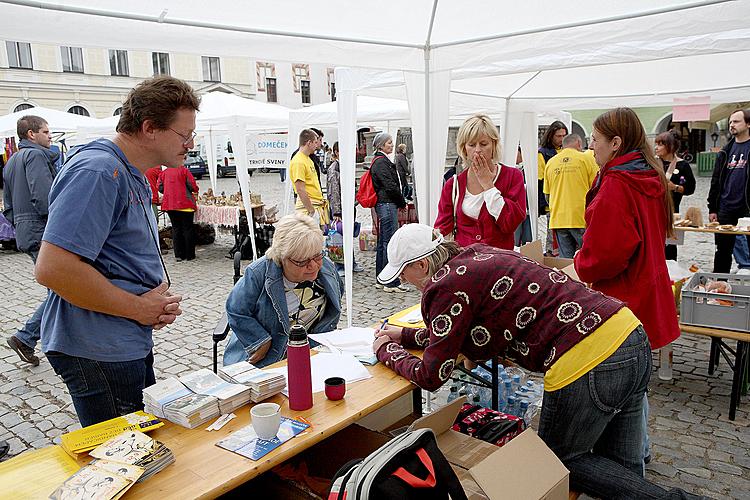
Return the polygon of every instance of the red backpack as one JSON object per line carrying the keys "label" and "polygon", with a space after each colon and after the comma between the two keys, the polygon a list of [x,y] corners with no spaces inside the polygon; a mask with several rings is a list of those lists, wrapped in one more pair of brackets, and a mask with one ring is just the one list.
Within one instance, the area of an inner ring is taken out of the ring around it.
{"label": "red backpack", "polygon": [[357,202],[364,208],[374,208],[377,202],[377,194],[374,188],[371,176],[371,171],[375,158],[372,159],[370,169],[365,172],[361,178],[356,197]]}

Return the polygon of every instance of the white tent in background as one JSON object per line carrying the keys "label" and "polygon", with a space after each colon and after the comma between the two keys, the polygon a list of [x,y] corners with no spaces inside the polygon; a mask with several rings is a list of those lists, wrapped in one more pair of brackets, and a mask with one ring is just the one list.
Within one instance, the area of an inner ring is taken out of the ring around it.
{"label": "white tent in background", "polygon": [[[534,0],[512,5],[491,0],[474,0],[469,6],[464,0],[380,0],[376,12],[389,13],[386,30],[382,22],[362,22],[376,15],[371,7],[347,0],[330,0],[324,9],[309,9],[307,3],[297,0],[281,0],[271,3],[254,3],[250,10],[242,3],[215,0],[207,10],[199,0],[131,0],[125,4],[116,0],[99,0],[94,8],[83,0],[38,1],[32,0],[1,1],[7,19],[33,19],[33,31],[25,23],[5,23],[3,32],[6,39],[57,44],[61,39],[74,46],[105,46],[150,51],[157,45],[161,51],[246,57],[251,54],[269,60],[335,65],[342,173],[342,203],[353,204],[356,95],[378,94],[397,89],[408,98],[415,155],[413,164],[421,221],[432,222],[436,214],[452,99],[465,99],[469,107],[490,98],[505,115],[500,127],[506,145],[521,142],[528,176],[536,173],[536,112],[546,109],[570,109],[671,104],[673,96],[710,96],[713,102],[746,101],[750,91],[750,68],[742,64],[750,54],[750,0],[667,0],[656,5],[652,0],[578,0],[574,8],[558,9],[550,16],[550,2]],[[352,240],[345,239],[346,269],[350,276]],[[513,147],[505,147],[505,162],[511,163],[515,154]],[[351,234],[353,220],[344,220],[345,234]],[[536,183],[528,183],[530,200],[535,198]],[[351,279],[347,279],[347,302],[351,304]],[[72,31],[69,26],[86,26]]]}
{"label": "white tent in background", "polygon": [[93,118],[66,112],[40,107],[36,107],[16,112],[0,117],[0,137],[7,137],[16,136],[17,121],[22,117],[28,115],[36,115],[46,120],[52,133],[72,132],[76,132],[79,127],[95,124],[97,120]]}

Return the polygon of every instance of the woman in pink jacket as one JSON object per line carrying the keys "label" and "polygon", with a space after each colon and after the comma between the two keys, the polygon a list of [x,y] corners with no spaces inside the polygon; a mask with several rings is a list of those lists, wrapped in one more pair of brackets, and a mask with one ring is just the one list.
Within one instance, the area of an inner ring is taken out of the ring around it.
{"label": "woman in pink jacket", "polygon": [[174,254],[177,261],[195,259],[195,233],[193,225],[194,215],[197,208],[195,198],[199,191],[198,186],[193,176],[185,166],[167,168],[160,173],[158,180],[159,191],[163,193],[161,206],[162,210],[167,212],[171,222]]}
{"label": "woman in pink jacket", "polygon": [[487,115],[475,115],[464,122],[457,134],[457,151],[467,168],[446,182],[443,189],[434,226],[445,236],[453,235],[456,242],[462,247],[481,242],[498,248],[512,250],[514,245],[514,231],[526,217],[526,195],[522,173],[518,169],[500,164],[500,142],[497,128]]}

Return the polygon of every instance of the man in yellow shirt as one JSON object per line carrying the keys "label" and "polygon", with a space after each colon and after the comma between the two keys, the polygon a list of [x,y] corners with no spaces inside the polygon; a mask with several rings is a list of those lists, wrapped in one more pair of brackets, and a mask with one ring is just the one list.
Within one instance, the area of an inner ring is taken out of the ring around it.
{"label": "man in yellow shirt", "polygon": [[295,207],[296,211],[311,216],[322,226],[329,222],[328,205],[323,195],[313,161],[310,156],[315,151],[318,139],[318,135],[312,129],[304,129],[299,135],[299,150],[292,158],[289,169],[291,181],[298,198]]}
{"label": "man in yellow shirt", "polygon": [[596,176],[598,168],[592,156],[581,152],[582,142],[580,135],[570,134],[563,139],[563,149],[548,161],[545,171],[543,192],[548,199],[550,207],[550,229],[554,230],[559,245],[560,257],[571,258],[582,245],[582,239],[585,228],[585,221],[584,216],[586,195]]}

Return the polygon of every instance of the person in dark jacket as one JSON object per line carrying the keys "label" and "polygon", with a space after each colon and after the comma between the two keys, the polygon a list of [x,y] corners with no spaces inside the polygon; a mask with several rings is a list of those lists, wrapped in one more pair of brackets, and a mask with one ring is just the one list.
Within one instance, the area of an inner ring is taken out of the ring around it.
{"label": "person in dark jacket", "polygon": [[[449,380],[460,354],[470,361],[484,361],[497,356],[509,357],[519,366],[544,374],[544,394],[538,434],[569,470],[571,488],[598,498],[690,498],[684,491],[667,491],[643,479],[641,452],[641,410],[651,371],[651,355],[648,337],[636,315],[620,301],[590,289],[560,271],[540,264],[515,252],[477,243],[462,249],[457,243],[443,241],[443,236],[424,224],[407,224],[397,231],[388,247],[389,263],[378,277],[384,283],[399,275],[422,291],[421,309],[426,328],[418,329],[387,326],[377,330],[373,350],[382,363],[421,388],[433,391]],[[420,359],[407,349],[425,349]]]}
{"label": "person in dark jacket", "polygon": [[554,231],[550,230],[549,226],[550,218],[549,212],[550,208],[543,193],[544,180],[546,169],[546,163],[562,149],[562,142],[565,136],[569,134],[567,126],[560,121],[556,120],[550,124],[542,138],[538,152],[538,189],[537,193],[538,209],[538,217],[546,216],[546,228],[545,255],[553,255],[554,239]]}
{"label": "person in dark jacket", "polygon": [[195,243],[194,216],[197,209],[195,199],[199,191],[196,181],[188,169],[184,166],[166,168],[159,174],[158,183],[159,192],[163,193],[163,198],[161,203],[162,209],[167,212],[171,222],[174,254],[177,261],[195,259]]}
{"label": "person in dark jacket", "polygon": [[[19,151],[11,157],[4,169],[4,215],[15,228],[17,248],[27,254],[36,262],[48,216],[48,198],[51,186],[56,173],[55,164],[60,155],[50,149],[51,137],[48,124],[43,118],[28,114],[17,121],[17,132],[20,140]],[[39,358],[33,353],[40,336],[41,321],[46,299],[37,308],[33,315],[17,333],[7,339],[7,344],[19,355],[20,359],[35,366],[39,366]]]}
{"label": "person in dark jacket", "polygon": [[[407,206],[403,194],[402,187],[395,165],[387,156],[393,152],[393,141],[391,135],[381,131],[373,138],[373,146],[376,151],[370,171],[373,185],[377,196],[375,210],[379,220],[379,225],[377,237],[376,266],[376,275],[388,264],[387,247],[392,236],[398,228],[398,209]],[[396,278],[392,282],[384,284],[383,290],[387,292],[401,292],[409,290]]]}
{"label": "person in dark jacket", "polygon": [[[728,124],[729,130],[733,137],[723,149],[717,154],[708,197],[709,221],[724,224],[736,225],[740,217],[744,217],[750,214],[750,207],[748,193],[750,186],[750,176],[747,172],[747,159],[750,154],[750,110],[737,110],[730,115]],[[713,272],[718,273],[730,273],[732,262],[732,254],[735,242],[735,234],[715,234],[716,249]]]}
{"label": "person in dark jacket", "polygon": [[[665,174],[668,180],[668,188],[671,194],[673,202],[673,210],[676,214],[680,212],[680,204],[683,196],[688,196],[694,193],[696,185],[696,181],[689,163],[676,155],[679,144],[673,133],[665,132],[658,135],[655,139],[655,151],[656,155],[660,160],[664,168]],[[673,244],[667,244],[665,247],[665,255],[667,260],[677,260],[677,246]]]}
{"label": "person in dark jacket", "polygon": [[412,199],[412,189],[410,183],[411,171],[409,165],[409,161],[406,155],[406,145],[402,143],[397,146],[396,151],[395,162],[397,171],[402,187],[402,192],[405,199],[410,200]]}

